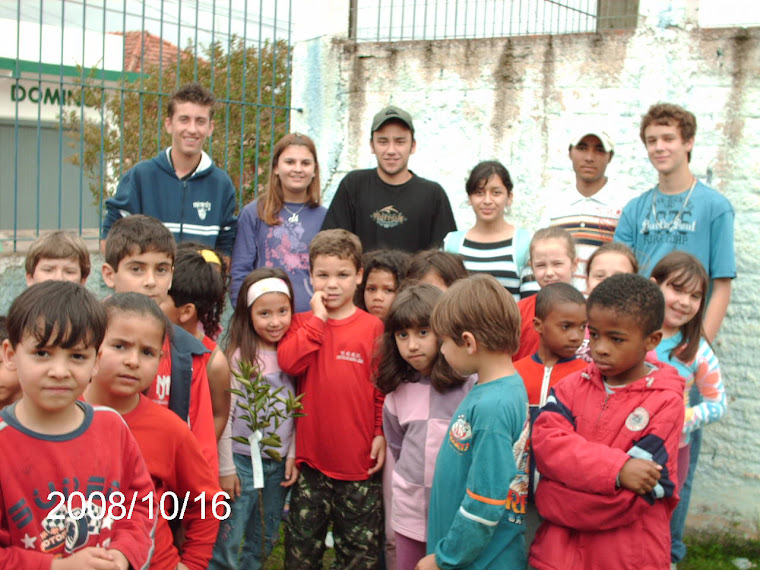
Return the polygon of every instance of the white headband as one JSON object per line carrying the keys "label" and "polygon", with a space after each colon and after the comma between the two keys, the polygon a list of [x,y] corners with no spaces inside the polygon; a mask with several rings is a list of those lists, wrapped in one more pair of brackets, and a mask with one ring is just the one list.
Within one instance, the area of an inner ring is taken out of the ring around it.
{"label": "white headband", "polygon": [[248,289],[247,296],[247,306],[250,307],[258,298],[267,293],[277,292],[285,294],[290,298],[290,291],[286,282],[282,279],[274,277],[262,279],[256,282]]}

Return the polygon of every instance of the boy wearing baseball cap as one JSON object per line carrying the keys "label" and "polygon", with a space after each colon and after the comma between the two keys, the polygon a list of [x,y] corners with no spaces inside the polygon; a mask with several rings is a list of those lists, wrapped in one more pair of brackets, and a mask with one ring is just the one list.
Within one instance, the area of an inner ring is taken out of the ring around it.
{"label": "boy wearing baseball cap", "polygon": [[578,263],[573,280],[574,286],[581,291],[586,291],[586,264],[591,254],[603,243],[611,241],[624,206],[635,195],[628,189],[609,181],[606,170],[614,155],[614,142],[606,131],[600,126],[587,124],[574,130],[570,138],[569,153],[575,175],[575,190],[564,189],[551,195],[551,199],[547,200],[548,212],[548,225],[561,227],[570,233],[575,240],[578,257]]}
{"label": "boy wearing baseball cap", "polygon": [[322,229],[345,229],[359,236],[365,251],[383,248],[399,249],[414,252],[439,246],[448,233],[457,229],[447,195],[438,183],[421,178],[408,169],[408,159],[416,150],[414,125],[410,114],[397,106],[388,106],[374,116],[371,127],[370,147],[377,160],[377,167],[349,172],[341,182],[326,215]]}

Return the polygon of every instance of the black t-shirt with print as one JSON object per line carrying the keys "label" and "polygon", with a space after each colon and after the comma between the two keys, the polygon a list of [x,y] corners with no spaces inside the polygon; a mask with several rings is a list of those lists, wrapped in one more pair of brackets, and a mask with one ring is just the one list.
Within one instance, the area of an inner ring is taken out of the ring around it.
{"label": "black t-shirt with print", "polygon": [[353,232],[360,238],[364,251],[385,248],[391,248],[414,252],[440,246],[445,236],[457,228],[449,201],[444,189],[437,183],[412,174],[412,178],[402,185],[387,185],[379,176],[375,168],[350,172],[341,181],[323,222],[322,229],[340,228]]}

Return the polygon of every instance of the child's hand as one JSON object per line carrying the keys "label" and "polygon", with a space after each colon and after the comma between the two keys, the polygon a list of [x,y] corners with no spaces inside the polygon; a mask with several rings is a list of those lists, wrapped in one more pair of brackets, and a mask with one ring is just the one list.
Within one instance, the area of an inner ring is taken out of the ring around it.
{"label": "child's hand", "polygon": [[435,554],[431,554],[426,556],[419,561],[415,567],[415,570],[439,570],[435,560]]}
{"label": "child's hand", "polygon": [[296,465],[295,458],[289,457],[286,460],[285,479],[280,485],[284,487],[289,487],[293,485],[297,481],[300,471]]}
{"label": "child's hand", "polygon": [[636,458],[630,458],[623,466],[619,474],[620,486],[641,495],[650,492],[660,479],[662,466],[652,461]]}
{"label": "child's hand", "polygon": [[[51,570],[78,570],[82,569],[93,570],[121,570],[122,566],[117,563],[113,554],[119,551],[113,550],[109,551],[101,547],[87,547],[66,558],[57,558],[52,561]],[[128,565],[122,568],[127,569]]]}
{"label": "child's hand", "polygon": [[368,470],[368,474],[372,475],[382,469],[385,460],[386,446],[385,440],[383,436],[375,436],[372,442],[370,458],[376,460],[376,464]]}
{"label": "child's hand", "polygon": [[120,570],[129,570],[130,564],[125,555],[119,551],[115,549],[110,549],[106,552],[113,556],[115,562]]}
{"label": "child's hand", "polygon": [[313,295],[310,301],[310,306],[312,311],[314,315],[324,321],[326,321],[328,317],[327,310],[324,301],[325,293],[321,291],[316,291]]}
{"label": "child's hand", "polygon": [[241,488],[240,481],[236,473],[231,475],[219,477],[219,484],[222,491],[226,492],[233,501],[241,495]]}

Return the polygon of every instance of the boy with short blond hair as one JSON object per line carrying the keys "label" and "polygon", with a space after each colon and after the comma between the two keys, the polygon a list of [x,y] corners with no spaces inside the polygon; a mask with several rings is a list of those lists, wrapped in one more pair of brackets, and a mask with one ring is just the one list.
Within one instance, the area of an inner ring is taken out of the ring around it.
{"label": "boy with short blond hair", "polygon": [[441,353],[456,372],[463,376],[478,374],[478,381],[456,410],[449,425],[448,435],[438,454],[430,499],[427,548],[429,554],[418,563],[417,570],[427,570],[441,568],[525,568],[525,548],[523,540],[523,521],[528,483],[525,446],[528,433],[526,392],[521,379],[514,369],[511,357],[519,348],[520,320],[518,308],[511,294],[492,275],[480,274],[456,282],[444,293],[432,313],[431,324],[441,343]]}
{"label": "boy with short blond hair", "polygon": [[591,356],[595,363],[561,381],[553,388],[533,427],[532,444],[541,478],[536,491],[536,504],[543,520],[530,551],[530,566],[539,569],[604,569],[668,568],[670,564],[670,517],[678,501],[675,481],[677,457],[684,417],[684,381],[674,368],[660,362],[648,363],[645,356],[659,344],[665,304],[658,285],[636,274],[616,274],[599,283],[590,295],[587,304]]}
{"label": "boy with short blond hair", "polygon": [[385,458],[385,442],[382,430],[383,395],[372,384],[372,359],[384,326],[378,318],[359,309],[353,303],[354,293],[362,278],[360,242],[356,236],[344,230],[328,230],[317,233],[310,245],[310,270],[314,293],[311,302],[312,311],[295,315],[288,333],[278,346],[278,359],[283,372],[302,377],[299,390],[304,396],[303,402],[305,417],[299,418],[296,425],[296,462],[301,472],[292,494],[285,536],[286,568],[319,568],[324,550],[324,540],[330,521],[335,538],[336,567],[369,569],[378,567],[381,548],[382,524],[382,498],[380,472]]}
{"label": "boy with short blond hair", "polygon": [[25,264],[27,286],[47,280],[65,280],[75,282],[84,285],[90,273],[91,265],[88,249],[83,239],[72,232],[58,230],[40,236],[32,243],[27,253]]}
{"label": "boy with short blond hair", "polygon": [[[173,266],[176,253],[176,244],[169,230],[156,218],[138,214],[116,220],[105,243],[105,262],[102,268],[103,281],[117,293],[134,292],[143,294],[153,299],[159,305],[165,301],[172,281]],[[189,424],[201,447],[204,456],[217,474],[218,470],[216,439],[208,380],[202,357],[208,350],[192,335],[175,325],[170,339],[168,334],[162,349],[162,356],[155,381],[145,394],[156,403],[168,407]]]}
{"label": "boy with short blond hair", "polygon": [[97,353],[106,332],[106,313],[95,297],[78,283],[51,281],[31,286],[12,303],[8,317],[8,338],[3,343],[4,358],[17,373],[23,394],[22,399],[0,412],[0,455],[4,462],[0,474],[0,568],[99,568],[105,570],[148,568],[152,552],[154,523],[150,497],[155,490],[138,446],[120,416],[110,408],[94,407],[78,400],[98,363]]}

